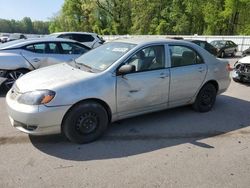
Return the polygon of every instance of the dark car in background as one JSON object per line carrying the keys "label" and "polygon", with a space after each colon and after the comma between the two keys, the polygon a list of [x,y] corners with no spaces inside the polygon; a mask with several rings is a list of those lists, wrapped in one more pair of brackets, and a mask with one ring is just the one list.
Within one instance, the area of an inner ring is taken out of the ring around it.
{"label": "dark car in background", "polygon": [[250,55],[250,46],[249,48],[243,51],[242,54],[243,57],[248,56]]}
{"label": "dark car in background", "polygon": [[212,54],[212,55],[217,56],[217,51],[215,47],[210,44],[206,41],[201,40],[187,39],[185,40],[196,44],[200,46]]}
{"label": "dark car in background", "polygon": [[234,41],[228,40],[215,40],[209,43],[214,46],[217,50],[217,56],[223,58],[230,55],[230,56],[234,57],[235,56],[237,51],[238,51],[238,45],[233,42]]}

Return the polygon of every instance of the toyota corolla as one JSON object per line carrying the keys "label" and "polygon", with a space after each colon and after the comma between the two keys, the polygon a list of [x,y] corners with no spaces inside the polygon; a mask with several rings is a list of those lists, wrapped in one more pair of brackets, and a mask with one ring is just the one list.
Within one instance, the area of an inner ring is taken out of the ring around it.
{"label": "toyota corolla", "polygon": [[174,107],[186,105],[192,106],[194,110],[201,112],[206,112],[212,109],[216,99],[216,95],[220,94],[228,88],[230,81],[228,66],[228,62],[224,60],[219,60],[202,48],[190,42],[173,40],[159,39],[126,39],[107,43],[83,55],[71,63],[59,64],[33,71],[18,79],[12,88],[7,94],[6,98],[9,116],[11,122],[14,127],[26,133],[34,135],[40,135],[62,133],[71,141],[79,143],[85,143],[90,142],[100,137],[111,122],[130,117]]}

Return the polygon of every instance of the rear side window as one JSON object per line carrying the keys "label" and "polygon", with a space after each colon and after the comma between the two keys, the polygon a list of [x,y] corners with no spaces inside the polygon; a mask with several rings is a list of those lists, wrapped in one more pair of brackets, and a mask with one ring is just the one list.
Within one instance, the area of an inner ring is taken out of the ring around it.
{"label": "rear side window", "polygon": [[69,39],[73,40],[73,36],[70,34],[63,34],[59,36],[60,38]]}
{"label": "rear side window", "polygon": [[170,48],[171,63],[171,67],[176,67],[192,65],[204,63],[202,59],[196,51],[189,47],[176,45],[171,45]]}
{"label": "rear side window", "polygon": [[90,42],[94,41],[94,37],[90,35],[86,34],[73,34],[73,40],[75,40],[81,42]]}

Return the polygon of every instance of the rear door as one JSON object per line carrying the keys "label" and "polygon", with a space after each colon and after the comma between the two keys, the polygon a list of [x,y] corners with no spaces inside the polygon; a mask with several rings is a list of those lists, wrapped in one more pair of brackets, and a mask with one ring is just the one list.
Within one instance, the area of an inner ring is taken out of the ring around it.
{"label": "rear door", "polygon": [[190,47],[179,45],[170,45],[171,66],[170,71],[171,78],[170,82],[169,101],[169,106],[176,106],[186,104],[193,98],[198,90],[201,86],[205,78],[207,71],[207,67],[202,58],[195,50]]}

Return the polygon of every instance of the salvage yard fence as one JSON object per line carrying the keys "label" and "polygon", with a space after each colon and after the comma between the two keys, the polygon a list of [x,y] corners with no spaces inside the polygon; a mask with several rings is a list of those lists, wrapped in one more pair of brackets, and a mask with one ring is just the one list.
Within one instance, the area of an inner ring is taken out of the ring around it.
{"label": "salvage yard fence", "polygon": [[106,41],[110,41],[123,38],[132,38],[136,37],[149,38],[166,38],[181,37],[185,39],[191,39],[204,40],[208,42],[210,42],[214,40],[230,40],[237,44],[238,46],[238,51],[240,51],[241,52],[250,47],[250,36],[218,36],[200,35],[104,35],[103,37]]}
{"label": "salvage yard fence", "polygon": [[[240,51],[241,52],[250,47],[250,36],[220,36],[202,35],[104,35],[102,36],[106,41],[110,41],[123,38],[133,38],[137,37],[156,38],[166,38],[181,37],[185,39],[190,39],[205,40],[209,42],[213,41],[214,40],[230,40],[237,44],[238,46],[238,51]],[[46,35],[25,34],[24,34],[26,36],[29,38],[35,38],[42,37],[46,37]],[[1,36],[7,33],[0,33],[0,37]]]}

